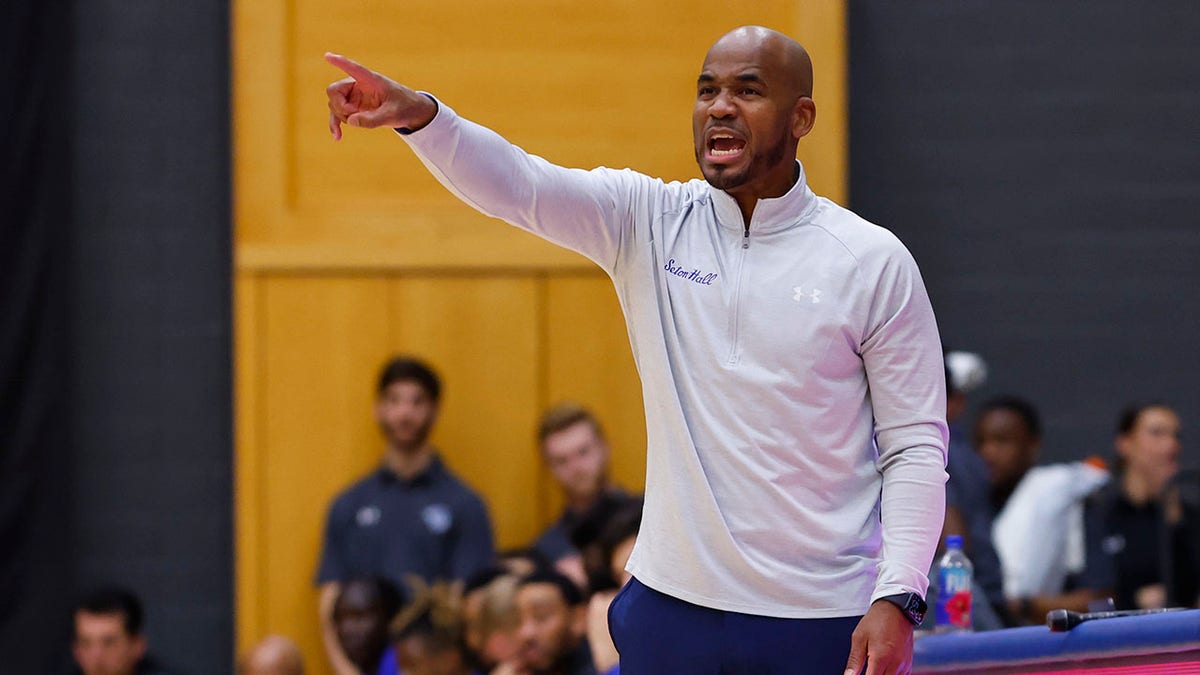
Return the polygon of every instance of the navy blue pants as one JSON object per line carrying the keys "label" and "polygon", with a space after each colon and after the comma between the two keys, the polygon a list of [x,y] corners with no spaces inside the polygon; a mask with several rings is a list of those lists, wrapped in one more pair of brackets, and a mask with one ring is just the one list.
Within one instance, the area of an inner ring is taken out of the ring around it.
{"label": "navy blue pants", "polygon": [[631,579],[614,600],[609,609],[609,628],[620,657],[620,675],[764,675],[800,673],[818,675],[842,675],[849,655],[851,635],[861,618],[857,616],[826,619],[788,619],[758,616],[701,607],[661,593]]}

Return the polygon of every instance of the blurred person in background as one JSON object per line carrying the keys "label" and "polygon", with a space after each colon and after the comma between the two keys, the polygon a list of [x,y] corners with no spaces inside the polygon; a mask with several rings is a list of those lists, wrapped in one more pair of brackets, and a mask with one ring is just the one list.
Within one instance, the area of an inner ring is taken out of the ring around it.
{"label": "blurred person in background", "polygon": [[392,649],[395,655],[393,661],[385,661],[378,675],[470,675],[472,671],[464,633],[463,587],[461,583],[438,582],[431,585],[422,584],[410,603],[403,607],[390,626]]}
{"label": "blurred person in background", "polygon": [[327,657],[338,675],[354,674],[354,666],[340,650],[332,617],[334,602],[341,592],[341,584],[352,578],[386,577],[403,589],[407,575],[416,575],[427,582],[464,579],[494,561],[493,533],[485,504],[479,495],[445,466],[429,439],[439,411],[441,382],[430,366],[412,357],[396,357],[384,365],[378,377],[375,417],[386,445],[382,466],[337,495],[329,508],[317,578],[319,589],[319,617]]}
{"label": "blurred person in background", "polygon": [[351,663],[355,673],[363,675],[376,675],[386,659],[396,660],[389,644],[389,627],[401,606],[401,594],[394,584],[383,578],[353,579],[341,585],[341,591],[334,604],[332,618],[340,651]]}
{"label": "blurred person in background", "polygon": [[464,590],[461,610],[464,627],[464,639],[468,652],[469,659],[476,671],[486,673],[492,672],[503,664],[514,669],[518,663],[519,642],[518,635],[520,619],[515,602],[516,592],[520,578],[534,572],[534,568],[519,576],[507,571],[501,566],[478,574],[467,581]]}
{"label": "blurred person in background", "polygon": [[537,435],[542,460],[560,487],[564,503],[563,513],[534,542],[532,547],[552,562],[556,568],[583,588],[587,588],[588,582],[582,552],[611,511],[635,499],[612,483],[609,476],[610,451],[602,426],[588,409],[573,403],[562,403],[548,409],[541,418]]}
{"label": "blurred person in background", "polygon": [[1107,471],[1090,460],[1035,466],[1041,442],[1041,418],[1031,403],[1017,397],[1000,396],[983,404],[976,421],[974,438],[977,450],[989,469],[991,507],[994,515],[992,540],[1001,562],[1008,617],[1017,624],[1043,624],[1048,611],[1061,608],[1085,612],[1091,602],[1108,597],[1113,580],[1099,561],[1108,555],[1102,549],[1098,513],[1087,506],[1087,497],[1109,480]]}
{"label": "blurred person in background", "polygon": [[[608,624],[608,611],[617,593],[631,578],[626,566],[639,532],[642,513],[642,504],[640,500],[625,506],[612,517],[598,536],[593,546],[598,551],[594,557],[604,566],[603,572],[589,572],[589,578],[595,579],[608,578],[609,586],[593,587],[587,610],[587,638],[597,672],[612,675],[619,672],[619,655],[612,639]],[[594,556],[586,556],[589,560]]]}
{"label": "blurred person in background", "polygon": [[[974,597],[987,602],[975,602],[972,614],[973,629],[978,630],[1002,629],[1007,623],[1002,617],[1006,610],[1000,562],[992,542],[992,509],[988,499],[989,480],[987,466],[971,444],[970,431],[966,426],[968,395],[983,385],[987,378],[986,364],[978,354],[961,351],[949,351],[945,355],[947,390],[947,420],[949,431],[946,495],[946,513],[941,542],[949,535],[962,535],[964,550],[974,565]],[[936,574],[931,570],[931,584],[936,583]],[[926,616],[927,623],[932,621],[933,616]],[[939,589],[933,588],[931,595]]]}
{"label": "blurred person in background", "polygon": [[575,583],[564,575],[552,570],[541,570],[520,580],[516,596],[516,604],[520,619],[519,636],[521,668],[516,671],[536,675],[596,675],[589,646],[586,638],[587,616],[584,596]]}
{"label": "blurred person in background", "polygon": [[283,636],[273,635],[258,642],[239,658],[235,673],[239,675],[304,675],[303,657],[295,643]]}
{"label": "blurred person in background", "polygon": [[1106,564],[1111,561],[1116,609],[1152,609],[1173,605],[1194,606],[1198,592],[1196,575],[1195,506],[1186,499],[1186,486],[1178,481],[1181,425],[1178,413],[1162,402],[1129,406],[1119,415],[1114,442],[1117,456],[1113,481],[1092,498],[1103,522],[1103,547],[1113,557],[1101,561]]}
{"label": "blurred person in background", "polygon": [[72,652],[81,675],[169,675],[172,671],[165,668],[149,655],[143,624],[144,613],[142,604],[136,595],[126,589],[114,587],[97,590],[83,599],[74,609],[74,633]]}

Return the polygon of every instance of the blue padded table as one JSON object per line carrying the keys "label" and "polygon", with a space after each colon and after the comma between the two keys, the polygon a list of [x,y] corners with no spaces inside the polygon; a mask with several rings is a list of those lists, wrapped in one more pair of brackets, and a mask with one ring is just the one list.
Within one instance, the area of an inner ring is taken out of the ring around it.
{"label": "blue padded table", "polygon": [[984,673],[992,675],[1055,673],[1090,673],[1098,675],[1177,675],[1200,674],[1200,609],[1103,619],[1085,622],[1066,632],[1052,632],[1046,627],[1028,627],[977,633],[926,636],[918,638],[914,647],[914,674],[959,673]]}

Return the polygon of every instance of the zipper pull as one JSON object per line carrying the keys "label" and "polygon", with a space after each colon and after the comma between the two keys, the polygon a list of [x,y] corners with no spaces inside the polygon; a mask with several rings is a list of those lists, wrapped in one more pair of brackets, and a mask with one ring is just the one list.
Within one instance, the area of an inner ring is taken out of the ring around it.
{"label": "zipper pull", "polygon": [[744,231],[743,244],[742,249],[748,249],[749,243],[749,227],[747,226]]}

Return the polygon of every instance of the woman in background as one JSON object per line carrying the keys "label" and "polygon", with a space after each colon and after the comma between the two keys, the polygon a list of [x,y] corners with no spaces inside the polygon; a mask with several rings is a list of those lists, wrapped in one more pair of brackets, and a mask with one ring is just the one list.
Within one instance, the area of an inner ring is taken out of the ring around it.
{"label": "woman in background", "polygon": [[1176,412],[1164,403],[1129,406],[1119,417],[1115,440],[1117,459],[1114,480],[1094,497],[1104,525],[1103,548],[1112,558],[1116,608],[1121,609],[1147,609],[1171,606],[1195,606],[1197,602],[1199,557],[1197,551],[1200,522],[1200,491],[1194,473],[1180,473],[1179,466],[1181,422]]}

